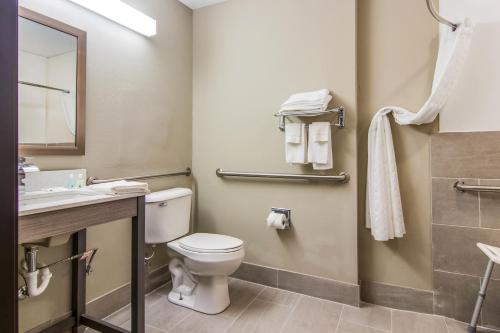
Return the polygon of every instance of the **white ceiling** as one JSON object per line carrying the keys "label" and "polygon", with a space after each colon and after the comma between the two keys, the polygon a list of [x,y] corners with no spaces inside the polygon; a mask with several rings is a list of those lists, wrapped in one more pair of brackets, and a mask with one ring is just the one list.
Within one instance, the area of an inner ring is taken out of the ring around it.
{"label": "white ceiling", "polygon": [[228,0],[178,0],[187,6],[194,10],[197,9],[208,6],[223,2]]}

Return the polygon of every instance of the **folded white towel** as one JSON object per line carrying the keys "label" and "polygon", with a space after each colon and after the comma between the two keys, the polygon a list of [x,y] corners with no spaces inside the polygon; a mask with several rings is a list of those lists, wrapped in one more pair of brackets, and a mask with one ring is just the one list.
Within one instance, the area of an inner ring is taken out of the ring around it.
{"label": "folded white towel", "polygon": [[306,158],[307,142],[306,125],[302,123],[290,123],[285,125],[285,135],[286,139],[285,145],[286,159],[287,163],[294,164],[303,164],[307,163]]}
{"label": "folded white towel", "polygon": [[316,170],[328,170],[333,168],[332,144],[331,135],[331,124],[328,122],[316,122],[309,125],[309,134],[308,157],[308,162],[313,164],[313,168]]}
{"label": "folded white towel", "polygon": [[332,98],[327,89],[323,89],[318,91],[302,93],[295,94],[289,97],[287,101],[281,105],[281,111],[295,111],[299,110],[302,111],[313,110],[318,111],[316,110],[325,111]]}
{"label": "folded white towel", "polygon": [[133,194],[137,193],[140,194],[144,193],[145,194],[149,193],[148,183],[146,183],[127,181],[117,181],[113,182],[91,185],[90,184],[89,189],[104,194],[112,195],[127,194]]}

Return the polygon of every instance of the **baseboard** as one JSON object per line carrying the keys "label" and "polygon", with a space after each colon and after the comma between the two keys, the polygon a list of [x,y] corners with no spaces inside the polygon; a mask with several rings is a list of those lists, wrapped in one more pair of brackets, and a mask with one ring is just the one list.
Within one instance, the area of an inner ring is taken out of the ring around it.
{"label": "baseboard", "polygon": [[433,299],[434,293],[431,291],[411,288],[374,282],[361,281],[361,300],[368,303],[375,304],[396,309],[433,314]]}
{"label": "baseboard", "polygon": [[288,271],[247,263],[243,263],[240,267],[232,276],[236,278],[273,287],[291,291],[307,295],[329,300],[354,306],[359,306],[359,286],[357,285],[320,277],[314,276]]}

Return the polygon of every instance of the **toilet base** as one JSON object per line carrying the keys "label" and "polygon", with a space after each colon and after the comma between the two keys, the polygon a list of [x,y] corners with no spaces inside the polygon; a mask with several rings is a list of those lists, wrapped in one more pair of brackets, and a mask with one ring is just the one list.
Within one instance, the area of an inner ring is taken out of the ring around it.
{"label": "toilet base", "polygon": [[168,295],[168,300],[172,303],[207,314],[214,315],[223,312],[230,304],[228,285],[228,280],[227,276],[194,276],[197,281],[196,286],[191,295],[185,295],[173,290]]}

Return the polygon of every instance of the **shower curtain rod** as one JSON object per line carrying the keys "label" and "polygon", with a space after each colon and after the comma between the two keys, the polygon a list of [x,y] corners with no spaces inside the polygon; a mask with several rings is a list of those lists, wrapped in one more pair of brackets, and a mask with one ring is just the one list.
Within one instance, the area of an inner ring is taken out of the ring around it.
{"label": "shower curtain rod", "polygon": [[453,30],[454,31],[458,28],[458,24],[456,24],[448,20],[441,16],[437,10],[436,10],[432,1],[434,0],[426,0],[427,6],[431,14],[439,23],[444,24],[450,26]]}
{"label": "shower curtain rod", "polygon": [[68,90],[63,89],[49,86],[44,85],[40,84],[23,81],[18,81],[19,84],[21,84],[35,87],[58,91],[68,94],[70,94],[70,91]]}

